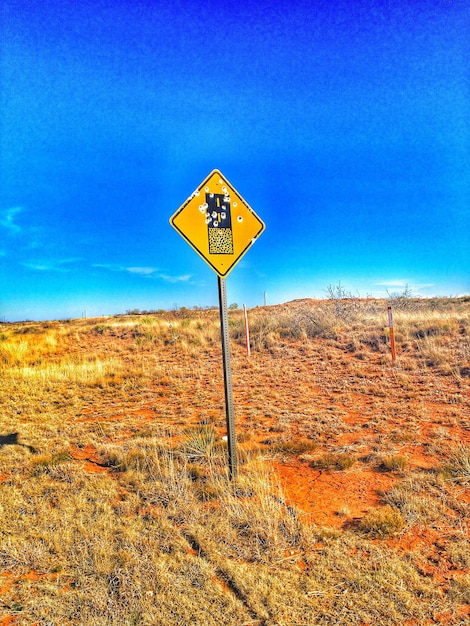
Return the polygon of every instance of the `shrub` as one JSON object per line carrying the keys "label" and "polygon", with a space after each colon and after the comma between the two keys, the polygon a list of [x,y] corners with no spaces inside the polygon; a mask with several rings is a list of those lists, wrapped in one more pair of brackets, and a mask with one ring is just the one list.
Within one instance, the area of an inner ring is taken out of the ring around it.
{"label": "shrub", "polygon": [[191,462],[196,462],[209,461],[213,458],[216,451],[216,435],[214,427],[209,424],[198,427],[186,437],[181,449],[184,456]]}
{"label": "shrub", "polygon": [[356,459],[347,453],[327,453],[322,457],[311,462],[311,468],[323,470],[344,470],[350,468],[356,461]]}
{"label": "shrub", "polygon": [[445,514],[446,508],[441,490],[433,477],[425,474],[416,474],[407,478],[390,489],[384,496],[384,501],[389,505],[399,510],[406,521],[411,524],[422,523],[429,523],[437,520]]}
{"label": "shrub", "polygon": [[93,330],[95,334],[102,335],[107,333],[108,332],[112,331],[112,326],[108,324],[96,324]]}
{"label": "shrub", "polygon": [[44,454],[39,456],[34,459],[33,464],[34,469],[33,473],[38,476],[42,474],[49,473],[62,464],[73,460],[70,451],[59,451],[52,453]]}
{"label": "shrub", "polygon": [[399,471],[403,471],[406,467],[408,463],[408,459],[404,455],[396,454],[385,457],[380,460],[379,467],[380,470],[388,472]]}
{"label": "shrub", "polygon": [[451,581],[449,587],[449,595],[452,600],[457,604],[466,604],[470,603],[470,574],[465,574]]}
{"label": "shrub", "polygon": [[442,468],[445,476],[449,476],[453,480],[460,483],[466,484],[470,483],[470,447],[462,445],[457,448],[457,450],[450,455],[447,462]]}
{"label": "shrub", "polygon": [[[338,321],[332,308],[328,305],[314,308],[304,306],[299,307],[291,311],[273,315],[270,311],[263,311],[250,317],[250,335],[252,347],[256,350],[270,349],[282,339],[300,339],[320,337],[328,339],[336,339]],[[240,324],[232,329],[231,336],[244,343],[244,330],[240,320]]]}
{"label": "shrub", "polygon": [[355,319],[361,309],[361,303],[359,298],[354,296],[343,287],[339,281],[338,285],[329,285],[326,290],[329,299],[334,305],[334,312],[336,317],[341,320],[350,322]]}
{"label": "shrub", "polygon": [[393,536],[401,532],[405,526],[405,521],[399,509],[388,505],[382,507],[371,509],[360,522],[360,529],[369,536],[376,538],[383,538]]}
{"label": "shrub", "polygon": [[283,455],[296,456],[312,452],[318,445],[312,440],[300,438],[302,439],[290,440],[279,439],[274,441],[269,440],[265,442],[269,447],[269,451],[274,454],[278,453]]}

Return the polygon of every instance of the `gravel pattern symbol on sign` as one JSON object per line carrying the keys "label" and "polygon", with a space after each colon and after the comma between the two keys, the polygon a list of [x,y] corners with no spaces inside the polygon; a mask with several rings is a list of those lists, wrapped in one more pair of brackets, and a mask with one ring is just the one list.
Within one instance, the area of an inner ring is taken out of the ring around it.
{"label": "gravel pattern symbol on sign", "polygon": [[232,229],[226,228],[209,228],[209,254],[234,254],[233,244]]}

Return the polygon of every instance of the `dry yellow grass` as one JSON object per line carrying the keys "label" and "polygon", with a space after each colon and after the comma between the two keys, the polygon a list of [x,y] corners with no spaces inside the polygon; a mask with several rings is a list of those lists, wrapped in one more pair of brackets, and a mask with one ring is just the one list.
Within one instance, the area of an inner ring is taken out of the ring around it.
{"label": "dry yellow grass", "polygon": [[[300,303],[250,311],[254,355],[250,361],[244,356],[241,312],[230,311],[241,474],[235,483],[227,480],[218,319],[215,310],[42,324],[3,324],[0,331],[0,617],[19,625],[250,625],[281,626],[321,624],[463,624],[470,616],[468,537],[469,511],[468,445],[459,440],[470,429],[469,360],[470,313],[467,300],[410,301],[395,313],[398,361],[391,366],[384,302],[344,300],[314,304]],[[351,483],[372,471],[394,482],[360,520],[354,519],[346,486],[340,516],[342,525],[332,528],[290,501],[270,460],[286,458],[286,467],[300,455],[303,470]]]}

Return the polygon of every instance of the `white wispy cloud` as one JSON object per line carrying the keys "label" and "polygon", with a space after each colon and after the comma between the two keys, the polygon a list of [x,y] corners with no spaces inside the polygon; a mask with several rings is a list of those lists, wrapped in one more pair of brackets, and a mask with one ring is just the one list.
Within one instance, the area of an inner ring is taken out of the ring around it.
{"label": "white wispy cloud", "polygon": [[429,288],[437,286],[434,284],[436,283],[418,283],[411,285],[411,287],[416,290],[426,289]]}
{"label": "white wispy cloud", "polygon": [[92,265],[93,267],[115,272],[125,272],[139,275],[148,277],[154,275],[158,270],[158,268],[147,266],[125,266],[118,264],[106,264],[96,263]]}
{"label": "white wispy cloud", "polygon": [[158,274],[158,278],[160,278],[166,282],[173,283],[181,282],[185,282],[189,280],[192,276],[191,274],[188,274],[176,276],[172,276],[165,274]]}
{"label": "white wispy cloud", "polygon": [[130,273],[142,275],[147,276],[149,276],[156,273],[158,269],[151,267],[128,267],[124,270]]}
{"label": "white wispy cloud", "polygon": [[49,271],[53,270],[52,265],[46,263],[32,262],[25,262],[21,264],[28,269],[34,270],[37,271]]}
{"label": "white wispy cloud", "polygon": [[79,258],[64,258],[66,259],[45,260],[26,262],[22,263],[23,266],[27,268],[36,271],[65,272],[70,272],[72,268],[67,267],[82,260]]}
{"label": "white wispy cloud", "polygon": [[390,280],[379,281],[375,283],[376,286],[395,288],[403,288],[409,285],[410,281],[405,279],[388,279]]}
{"label": "white wispy cloud", "polygon": [[92,267],[100,269],[103,269],[111,271],[124,271],[124,269],[122,266],[115,264],[108,264],[94,263],[93,265],[92,263]]}
{"label": "white wispy cloud", "polygon": [[192,276],[191,274],[177,275],[172,275],[161,272],[159,269],[151,266],[127,266],[116,264],[108,264],[94,263],[93,267],[115,272],[125,272],[156,280],[160,279],[165,282],[172,283],[185,282],[189,280]]}
{"label": "white wispy cloud", "polygon": [[0,226],[4,228],[12,234],[18,234],[23,230],[16,222],[16,217],[24,210],[22,206],[9,207],[11,208],[0,209]]}
{"label": "white wispy cloud", "polygon": [[420,292],[431,288],[435,287],[435,283],[423,283],[415,282],[411,280],[407,279],[386,279],[388,280],[378,281],[374,283],[376,286],[384,288],[388,293],[391,289],[393,295],[399,292],[403,292],[406,290],[415,295],[419,296]]}
{"label": "white wispy cloud", "polygon": [[192,278],[192,274],[182,274],[178,276],[173,276],[160,271],[157,267],[145,266],[132,266],[120,265],[117,263],[93,263],[93,266],[111,272],[125,272],[146,278],[150,278],[153,280],[162,280],[167,283],[178,283],[185,282]]}

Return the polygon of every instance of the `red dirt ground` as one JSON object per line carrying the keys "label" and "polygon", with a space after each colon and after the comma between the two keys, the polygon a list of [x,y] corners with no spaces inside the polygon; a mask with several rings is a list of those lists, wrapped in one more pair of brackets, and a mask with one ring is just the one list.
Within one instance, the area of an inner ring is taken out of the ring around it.
{"label": "red dirt ground", "polygon": [[[358,523],[370,509],[382,505],[382,495],[404,478],[399,472],[377,470],[377,459],[388,454],[403,455],[409,469],[435,470],[443,463],[446,451],[460,443],[470,447],[470,379],[438,374],[430,368],[411,366],[410,355],[401,355],[393,367],[388,354],[368,352],[365,358],[340,346],[320,340],[307,343],[291,341],[269,352],[255,352],[248,359],[242,346],[234,344],[232,351],[237,434],[243,447],[259,447],[279,479],[288,505],[295,506],[306,521],[320,527],[338,529],[351,527]],[[204,378],[159,379],[152,384],[148,400],[139,400],[137,406],[130,401],[119,412],[115,406],[88,406],[76,423],[120,422],[119,440],[126,441],[147,424],[169,420],[177,434],[179,424],[181,433],[190,426],[212,419],[221,437],[225,433],[222,406],[221,364],[219,355],[204,356]],[[444,558],[445,530],[416,525],[410,530],[386,541],[389,546],[403,553],[423,551],[422,572],[440,584],[462,573]],[[342,451],[354,457],[356,462],[347,471],[318,470],[311,461],[330,451]],[[88,444],[83,447],[71,446],[71,455],[89,472],[108,472],[94,447]],[[307,454],[271,453],[270,446],[279,441],[295,441],[300,438],[314,442],[312,452]],[[159,355],[159,362],[170,367],[181,362],[181,355],[169,347]],[[0,594],[17,581],[6,572],[0,580]],[[458,497],[470,504],[470,491],[467,485]],[[0,626],[14,623],[14,615],[0,619]],[[447,624],[447,615],[436,616],[436,623]],[[110,338],[100,337],[95,340],[99,347]],[[176,434],[172,440],[174,444],[180,435]],[[465,611],[470,620],[470,606]],[[24,577],[38,575],[31,572]]]}

